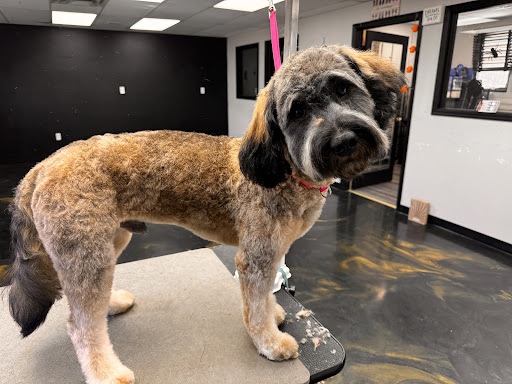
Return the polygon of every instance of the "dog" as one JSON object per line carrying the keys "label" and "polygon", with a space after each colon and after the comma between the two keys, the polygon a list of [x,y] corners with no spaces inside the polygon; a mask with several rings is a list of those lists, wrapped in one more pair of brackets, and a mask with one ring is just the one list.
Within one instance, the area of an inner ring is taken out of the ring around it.
{"label": "dog", "polygon": [[45,320],[51,305],[65,293],[71,313],[66,326],[88,384],[134,383],[134,373],[121,362],[114,352],[107,330],[107,316],[125,312],[134,304],[134,297],[127,291],[111,291],[116,260],[128,244],[133,233],[144,229],[144,222],[179,225],[206,239],[237,247],[236,262],[241,287],[243,319],[248,333],[260,354],[274,361],[299,357],[295,338],[277,329],[286,314],[276,302],[271,290],[281,256],[286,254],[291,244],[306,233],[318,218],[325,201],[325,190],[339,177],[348,180],[358,175],[370,164],[384,155],[389,147],[386,131],[396,112],[404,77],[390,62],[371,53],[340,46],[324,46],[306,49],[291,56],[258,95],[252,120],[243,138],[221,137],[175,131],[148,131],[97,136],[65,146],[32,168],[18,186],[10,208],[13,261],[8,273],[10,311],[25,338]]}

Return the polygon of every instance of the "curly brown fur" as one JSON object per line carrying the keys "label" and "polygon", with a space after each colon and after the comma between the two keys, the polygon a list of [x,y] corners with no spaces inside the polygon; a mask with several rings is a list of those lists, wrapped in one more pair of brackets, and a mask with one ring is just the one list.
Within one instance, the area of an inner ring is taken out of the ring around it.
{"label": "curly brown fur", "polygon": [[[131,233],[145,231],[144,222],[180,225],[209,240],[239,247],[236,259],[243,301],[243,317],[247,330],[259,352],[270,359],[278,360],[298,357],[298,344],[292,337],[278,330],[277,323],[284,319],[284,311],[277,305],[271,292],[279,261],[296,239],[304,235],[318,218],[325,201],[317,188],[332,183],[334,177],[352,178],[386,151],[388,142],[384,131],[396,106],[398,91],[403,81],[402,75],[384,60],[366,52],[358,52],[346,47],[331,46],[312,48],[299,52],[285,62],[258,98],[252,123],[243,139],[173,131],[149,131],[127,134],[97,136],[68,145],[34,167],[18,186],[12,209],[13,219],[12,230],[15,258],[10,273],[11,282],[10,301],[11,311],[26,337],[43,321],[50,307],[62,290],[68,300],[71,313],[68,323],[68,330],[88,383],[133,383],[134,375],[117,358],[108,337],[106,315],[124,312],[133,305],[134,298],[126,291],[111,292],[114,267],[117,258],[130,241]],[[296,178],[303,180],[315,188],[305,188]]]}

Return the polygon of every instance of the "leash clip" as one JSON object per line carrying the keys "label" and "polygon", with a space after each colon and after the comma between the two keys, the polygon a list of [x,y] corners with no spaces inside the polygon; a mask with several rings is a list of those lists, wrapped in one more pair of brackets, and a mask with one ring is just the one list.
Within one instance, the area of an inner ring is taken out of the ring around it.
{"label": "leash clip", "polygon": [[275,6],[273,0],[268,0],[269,4],[269,14],[272,14],[270,13],[275,12]]}
{"label": "leash clip", "polygon": [[321,196],[325,198],[329,197],[332,193],[331,187],[329,186],[325,191],[321,192],[320,191]]}

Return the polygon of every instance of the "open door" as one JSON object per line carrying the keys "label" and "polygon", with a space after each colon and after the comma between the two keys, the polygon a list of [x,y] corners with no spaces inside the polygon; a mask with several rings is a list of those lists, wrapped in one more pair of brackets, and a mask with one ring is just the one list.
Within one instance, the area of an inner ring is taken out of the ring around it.
{"label": "open door", "polygon": [[417,52],[421,37],[421,27],[419,26],[422,14],[417,13],[400,16],[354,25],[352,46],[358,49],[371,50],[380,56],[388,59],[393,62],[397,69],[401,70],[406,76],[408,85],[407,92],[403,93],[400,108],[394,124],[389,133],[391,141],[391,148],[386,158],[371,165],[365,173],[350,182],[345,188],[358,194],[373,193],[375,196],[366,196],[396,208],[400,198],[409,128],[409,120],[416,76]]}
{"label": "open door", "polygon": [[[407,36],[379,32],[368,30],[363,43],[363,49],[372,51],[382,57],[389,59],[395,66],[398,69],[405,73],[406,67],[407,52],[409,44],[409,37]],[[392,146],[386,158],[371,165],[369,170],[359,177],[353,180],[351,188],[355,189],[371,185],[392,181],[395,162],[397,155],[398,138],[397,134],[401,127],[402,116],[397,116],[394,126],[391,129],[390,136],[392,139]]]}

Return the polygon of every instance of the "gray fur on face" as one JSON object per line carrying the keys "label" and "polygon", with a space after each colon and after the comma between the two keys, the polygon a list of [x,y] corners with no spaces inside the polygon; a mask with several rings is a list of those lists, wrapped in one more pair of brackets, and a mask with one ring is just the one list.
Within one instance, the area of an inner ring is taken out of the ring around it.
{"label": "gray fur on face", "polygon": [[[280,68],[269,84],[269,91],[274,102],[277,121],[281,129],[291,159],[300,171],[313,180],[320,181],[333,177],[352,178],[361,172],[372,162],[386,155],[389,143],[385,130],[376,120],[378,113],[371,86],[383,86],[378,77],[363,73],[349,56],[340,52],[338,47],[313,47],[297,53]],[[339,147],[344,140],[349,140],[354,135],[358,145],[350,154],[340,154]],[[384,96],[390,110],[396,109],[397,89],[390,89]],[[400,77],[399,70],[394,76]]]}

